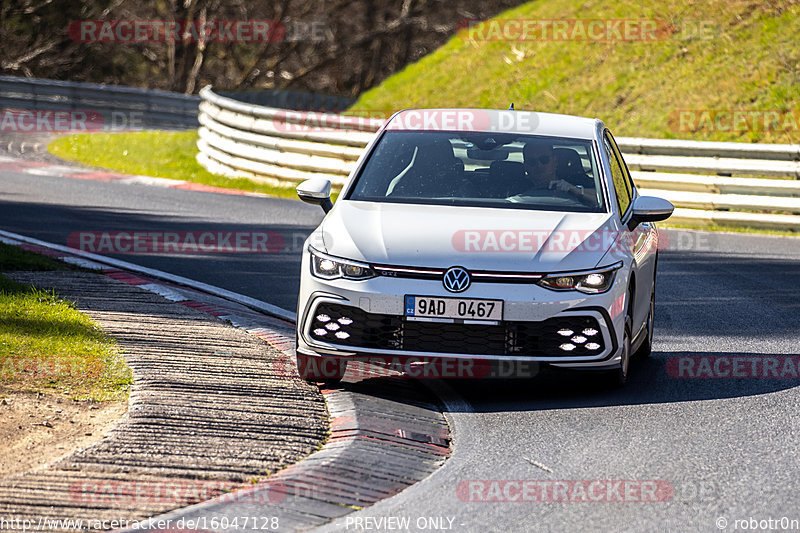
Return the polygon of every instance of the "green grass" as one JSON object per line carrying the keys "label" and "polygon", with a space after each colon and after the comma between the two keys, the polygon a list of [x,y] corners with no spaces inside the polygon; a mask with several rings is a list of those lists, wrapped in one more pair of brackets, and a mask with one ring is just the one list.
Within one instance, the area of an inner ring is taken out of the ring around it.
{"label": "green grass", "polygon": [[[57,390],[77,399],[91,399],[99,401],[125,400],[132,376],[116,343],[85,315],[79,312],[72,303],[52,293],[17,283],[0,274],[0,392],[21,390],[26,391]],[[16,247],[0,244],[0,271],[69,269],[69,265]]]}
{"label": "green grass", "polygon": [[464,29],[441,48],[394,75],[361,96],[350,111],[387,113],[406,107],[470,107],[506,109],[511,101],[517,108],[601,118],[619,136],[777,143],[796,143],[800,137],[800,123],[789,131],[767,131],[745,128],[734,131],[682,130],[676,121],[680,110],[768,110],[794,111],[800,122],[800,8],[797,0],[762,2],[751,0],[708,0],[700,3],[687,0],[624,0],[616,3],[597,0],[552,0],[531,2],[501,14],[496,19],[661,19],[676,30],[665,39],[652,42],[523,41],[515,42],[470,38],[469,30]]}
{"label": "green grass", "polygon": [[74,267],[63,262],[47,256],[31,252],[19,247],[0,243],[0,272],[5,271],[19,270],[30,271],[45,271],[69,269]]}
{"label": "green grass", "polygon": [[64,159],[123,173],[188,181],[211,186],[236,189],[286,198],[298,198],[293,187],[282,188],[260,183],[244,178],[229,178],[213,174],[204,169],[196,160],[198,135],[196,130],[179,132],[149,131],[126,133],[97,133],[81,134],[59,137],[49,144],[48,151]]}
{"label": "green grass", "polygon": [[685,229],[711,231],[717,232],[744,233],[751,233],[774,236],[796,237],[800,237],[800,232],[788,230],[776,230],[734,225],[707,224],[699,223],[695,224],[685,223],[671,223],[668,221],[657,224],[659,228],[674,229]]}

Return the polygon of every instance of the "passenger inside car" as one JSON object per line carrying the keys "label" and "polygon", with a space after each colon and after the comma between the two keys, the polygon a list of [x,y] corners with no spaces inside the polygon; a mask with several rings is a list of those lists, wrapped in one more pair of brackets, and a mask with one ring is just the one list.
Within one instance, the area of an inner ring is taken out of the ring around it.
{"label": "passenger inside car", "polygon": [[448,140],[434,138],[429,141],[417,146],[410,166],[389,187],[388,196],[415,197],[421,198],[432,197],[458,197],[469,196],[474,193],[468,189],[471,185],[464,179],[464,163],[453,154],[452,146]]}

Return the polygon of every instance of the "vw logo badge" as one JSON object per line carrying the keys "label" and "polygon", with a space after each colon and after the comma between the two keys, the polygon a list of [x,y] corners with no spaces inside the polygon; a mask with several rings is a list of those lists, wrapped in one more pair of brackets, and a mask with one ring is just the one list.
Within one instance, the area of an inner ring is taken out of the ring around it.
{"label": "vw logo badge", "polygon": [[443,279],[443,284],[446,290],[456,293],[465,291],[469,287],[471,282],[469,273],[463,267],[450,267],[445,273]]}

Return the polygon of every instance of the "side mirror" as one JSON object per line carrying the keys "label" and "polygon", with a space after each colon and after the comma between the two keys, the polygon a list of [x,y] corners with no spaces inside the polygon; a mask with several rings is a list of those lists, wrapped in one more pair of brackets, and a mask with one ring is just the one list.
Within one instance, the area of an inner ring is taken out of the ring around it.
{"label": "side mirror", "polygon": [[652,222],[664,220],[670,217],[674,210],[674,206],[668,201],[661,198],[648,196],[639,196],[634,201],[632,209],[632,215],[628,223],[628,227],[631,231],[642,222]]}
{"label": "side mirror", "polygon": [[297,186],[296,190],[299,197],[304,202],[321,206],[326,213],[332,209],[333,204],[330,198],[331,192],[331,181],[323,178],[314,178],[303,182]]}

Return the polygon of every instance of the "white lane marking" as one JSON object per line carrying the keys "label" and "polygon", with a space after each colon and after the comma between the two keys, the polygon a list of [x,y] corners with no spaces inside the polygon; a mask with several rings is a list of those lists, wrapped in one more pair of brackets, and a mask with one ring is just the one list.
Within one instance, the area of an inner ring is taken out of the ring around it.
{"label": "white lane marking", "polygon": [[135,264],[72,248],[5,231],[0,229],[0,237],[15,239],[23,243],[38,245],[50,249],[79,256],[103,264],[138,273],[198,290],[226,299],[290,322],[296,322],[296,313],[272,304],[205,283],[158,270],[140,266]]}
{"label": "white lane marking", "polygon": [[77,169],[73,167],[59,166],[46,166],[44,167],[36,167],[23,169],[22,172],[29,174],[44,176],[50,176],[59,177],[67,174],[71,174],[91,172],[90,170]]}
{"label": "white lane marking", "polygon": [[149,284],[138,285],[137,287],[159,295],[171,301],[178,302],[190,300],[178,291],[160,284],[151,283]]}
{"label": "white lane marking", "polygon": [[[95,169],[83,169],[79,168],[53,165],[53,166],[26,168],[20,169],[19,172],[42,176],[65,177],[70,177],[74,175],[97,172],[99,171]],[[172,188],[182,185],[194,183],[184,180],[178,180],[139,175],[115,178],[112,177],[115,183],[134,184]],[[269,194],[247,191],[242,191],[241,196],[264,198],[272,198]],[[0,156],[0,163],[22,163],[26,161],[25,159],[16,158],[5,156]],[[209,189],[204,189],[200,192],[208,192],[222,194],[230,194],[222,191],[214,191],[221,187],[212,187]],[[108,171],[108,175],[115,175],[114,172]],[[204,187],[201,183],[196,185]],[[8,150],[11,151],[10,144]],[[118,177],[123,175],[116,174]]]}
{"label": "white lane marking", "polygon": [[164,187],[168,188],[187,183],[186,181],[146,176],[134,176],[117,180],[116,182],[129,185],[133,184],[153,186]]}
{"label": "white lane marking", "polygon": [[90,260],[78,257],[70,256],[62,256],[57,259],[68,263],[85,268],[97,270],[103,270],[109,267]]}

